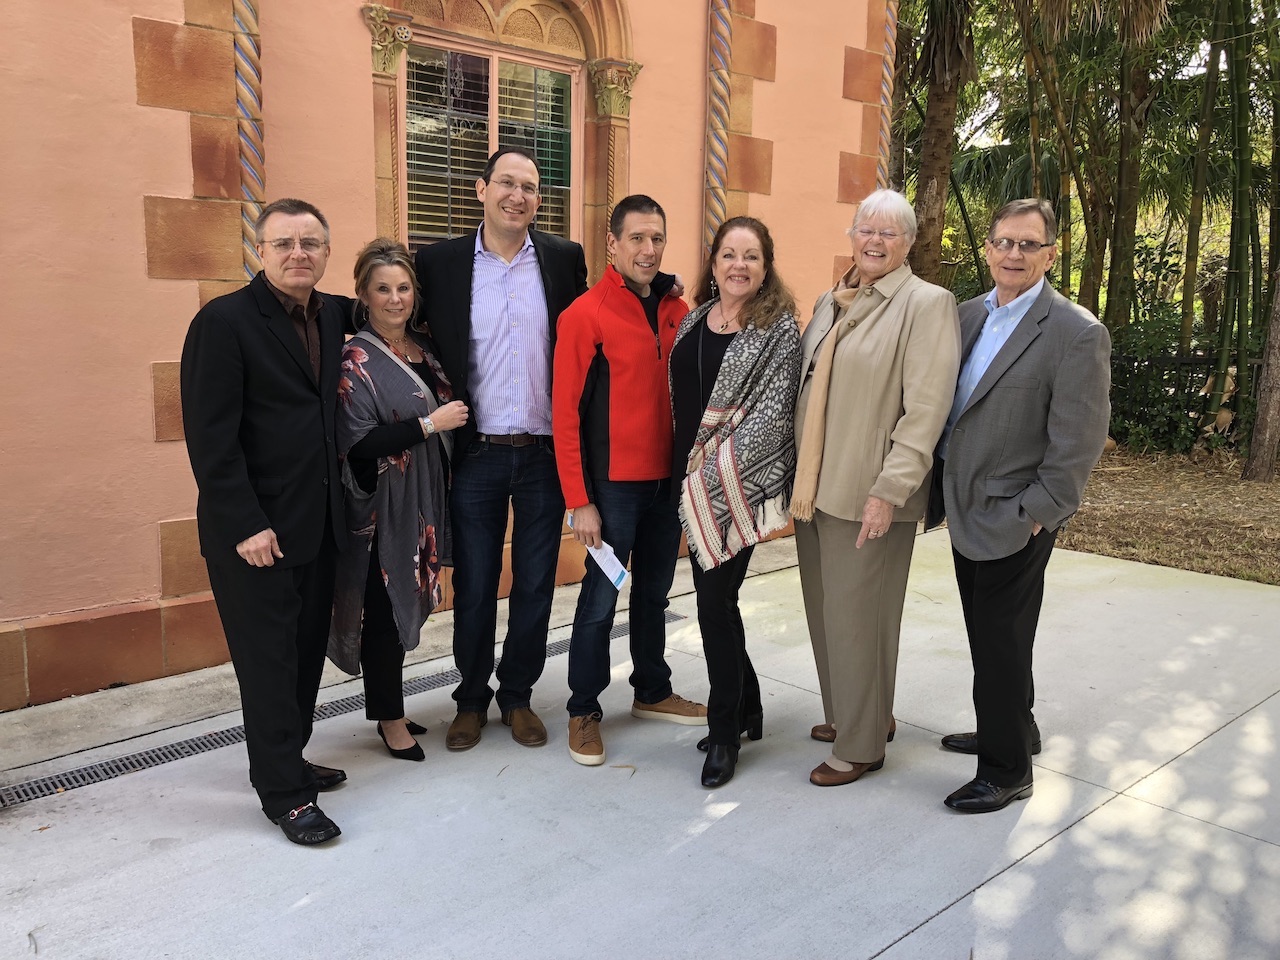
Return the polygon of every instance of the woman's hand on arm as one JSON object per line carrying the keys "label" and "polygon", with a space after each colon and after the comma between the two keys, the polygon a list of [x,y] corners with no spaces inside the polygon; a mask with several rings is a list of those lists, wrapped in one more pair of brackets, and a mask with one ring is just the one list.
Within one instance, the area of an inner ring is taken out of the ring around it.
{"label": "woman's hand on arm", "polygon": [[875,496],[869,496],[863,508],[860,533],[855,545],[855,549],[860,549],[869,538],[874,539],[880,538],[887,532],[893,519],[894,504]]}

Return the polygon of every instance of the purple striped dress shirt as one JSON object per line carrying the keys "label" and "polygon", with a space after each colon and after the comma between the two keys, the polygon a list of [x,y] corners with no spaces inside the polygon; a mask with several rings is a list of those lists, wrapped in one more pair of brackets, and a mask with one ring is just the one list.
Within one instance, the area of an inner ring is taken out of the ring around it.
{"label": "purple striped dress shirt", "polygon": [[482,246],[482,227],[476,238],[471,299],[471,329],[469,347],[469,380],[473,414],[478,431],[487,434],[525,433],[551,436],[551,339],[546,299],[536,252],[527,233],[524,244],[510,264]]}

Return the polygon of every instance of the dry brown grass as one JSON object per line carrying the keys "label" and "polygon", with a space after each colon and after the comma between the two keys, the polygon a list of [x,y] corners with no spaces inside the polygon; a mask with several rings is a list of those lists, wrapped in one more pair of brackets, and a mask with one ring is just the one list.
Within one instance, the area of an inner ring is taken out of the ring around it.
{"label": "dry brown grass", "polygon": [[1280,478],[1268,484],[1240,482],[1242,463],[1229,455],[1145,456],[1119,451],[1104,456],[1090,479],[1081,508],[1058,539],[1063,548],[1230,577],[1280,585]]}

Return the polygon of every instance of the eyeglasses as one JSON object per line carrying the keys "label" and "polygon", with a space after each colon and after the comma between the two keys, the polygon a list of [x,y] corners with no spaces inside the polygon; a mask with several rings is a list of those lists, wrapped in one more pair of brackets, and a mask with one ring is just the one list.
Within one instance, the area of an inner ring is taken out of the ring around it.
{"label": "eyeglasses", "polygon": [[988,238],[987,242],[996,250],[1002,253],[1009,253],[1015,245],[1022,254],[1029,256],[1038,253],[1042,248],[1054,246],[1056,241],[1043,243],[1029,239],[1017,240],[1005,237],[999,238]]}
{"label": "eyeglasses", "polygon": [[902,234],[898,232],[890,230],[878,230],[865,226],[853,228],[851,232],[866,240],[878,235],[884,242],[891,242],[899,238]]}
{"label": "eyeglasses", "polygon": [[278,254],[285,255],[290,254],[296,245],[301,247],[304,253],[313,254],[320,252],[326,245],[325,241],[313,238],[305,238],[299,239],[283,238],[274,240],[263,241],[264,245],[269,247]]}
{"label": "eyeglasses", "polygon": [[518,183],[508,178],[504,178],[488,181],[492,184],[497,186],[505,192],[510,193],[518,190],[527,197],[531,198],[537,196],[538,192],[538,186],[531,183]]}

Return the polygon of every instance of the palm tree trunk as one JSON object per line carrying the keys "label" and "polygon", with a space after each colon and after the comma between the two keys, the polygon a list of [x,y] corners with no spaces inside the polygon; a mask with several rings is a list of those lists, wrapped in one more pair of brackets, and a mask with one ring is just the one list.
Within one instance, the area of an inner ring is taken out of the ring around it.
{"label": "palm tree trunk", "polygon": [[1196,157],[1187,226],[1186,250],[1182,286],[1181,318],[1178,351],[1180,355],[1190,354],[1195,314],[1195,293],[1198,276],[1200,245],[1200,234],[1203,218],[1209,153],[1212,137],[1214,107],[1218,83],[1220,61],[1228,13],[1226,0],[1219,0],[1205,73],[1204,92],[1199,125]]}
{"label": "palm tree trunk", "polygon": [[[1064,157],[1060,165],[1061,173],[1059,223],[1060,229],[1058,261],[1060,265],[1061,276],[1059,289],[1062,296],[1070,299],[1072,295],[1072,211],[1071,180]],[[1069,145],[1062,145],[1063,152],[1070,149]]]}
{"label": "palm tree trunk", "polygon": [[1039,111],[1034,63],[1031,53],[1027,52],[1025,56],[1025,67],[1027,76],[1028,94],[1029,150],[1031,186],[1031,196],[1039,198],[1043,193],[1041,170]]}
{"label": "palm tree trunk", "polygon": [[1271,145],[1269,238],[1268,249],[1268,275],[1270,279],[1265,310],[1259,315],[1270,318],[1277,300],[1277,277],[1280,270],[1280,2],[1272,0],[1264,5],[1265,17],[1268,27],[1271,92]]}
{"label": "palm tree trunk", "polygon": [[[1250,481],[1271,481],[1276,475],[1277,457],[1280,452],[1280,318],[1280,298],[1273,298],[1263,353],[1263,362],[1257,387],[1257,402],[1248,458],[1243,469],[1242,479]],[[1280,267],[1271,278],[1271,287],[1274,291],[1280,283]]]}
{"label": "palm tree trunk", "polygon": [[1107,301],[1104,322],[1112,330],[1130,323],[1134,305],[1135,289],[1134,271],[1136,230],[1139,200],[1139,178],[1142,147],[1150,93],[1150,66],[1146,54],[1132,50],[1128,41],[1127,26],[1122,25],[1121,42],[1123,46],[1120,65],[1119,120],[1116,204],[1112,236],[1110,269],[1107,286]]}
{"label": "palm tree trunk", "polygon": [[955,141],[955,121],[958,107],[959,83],[931,82],[928,87],[928,99],[921,139],[915,206],[918,224],[917,238],[910,255],[911,265],[914,272],[926,281],[935,282],[940,272],[942,237],[945,224],[946,201]]}

